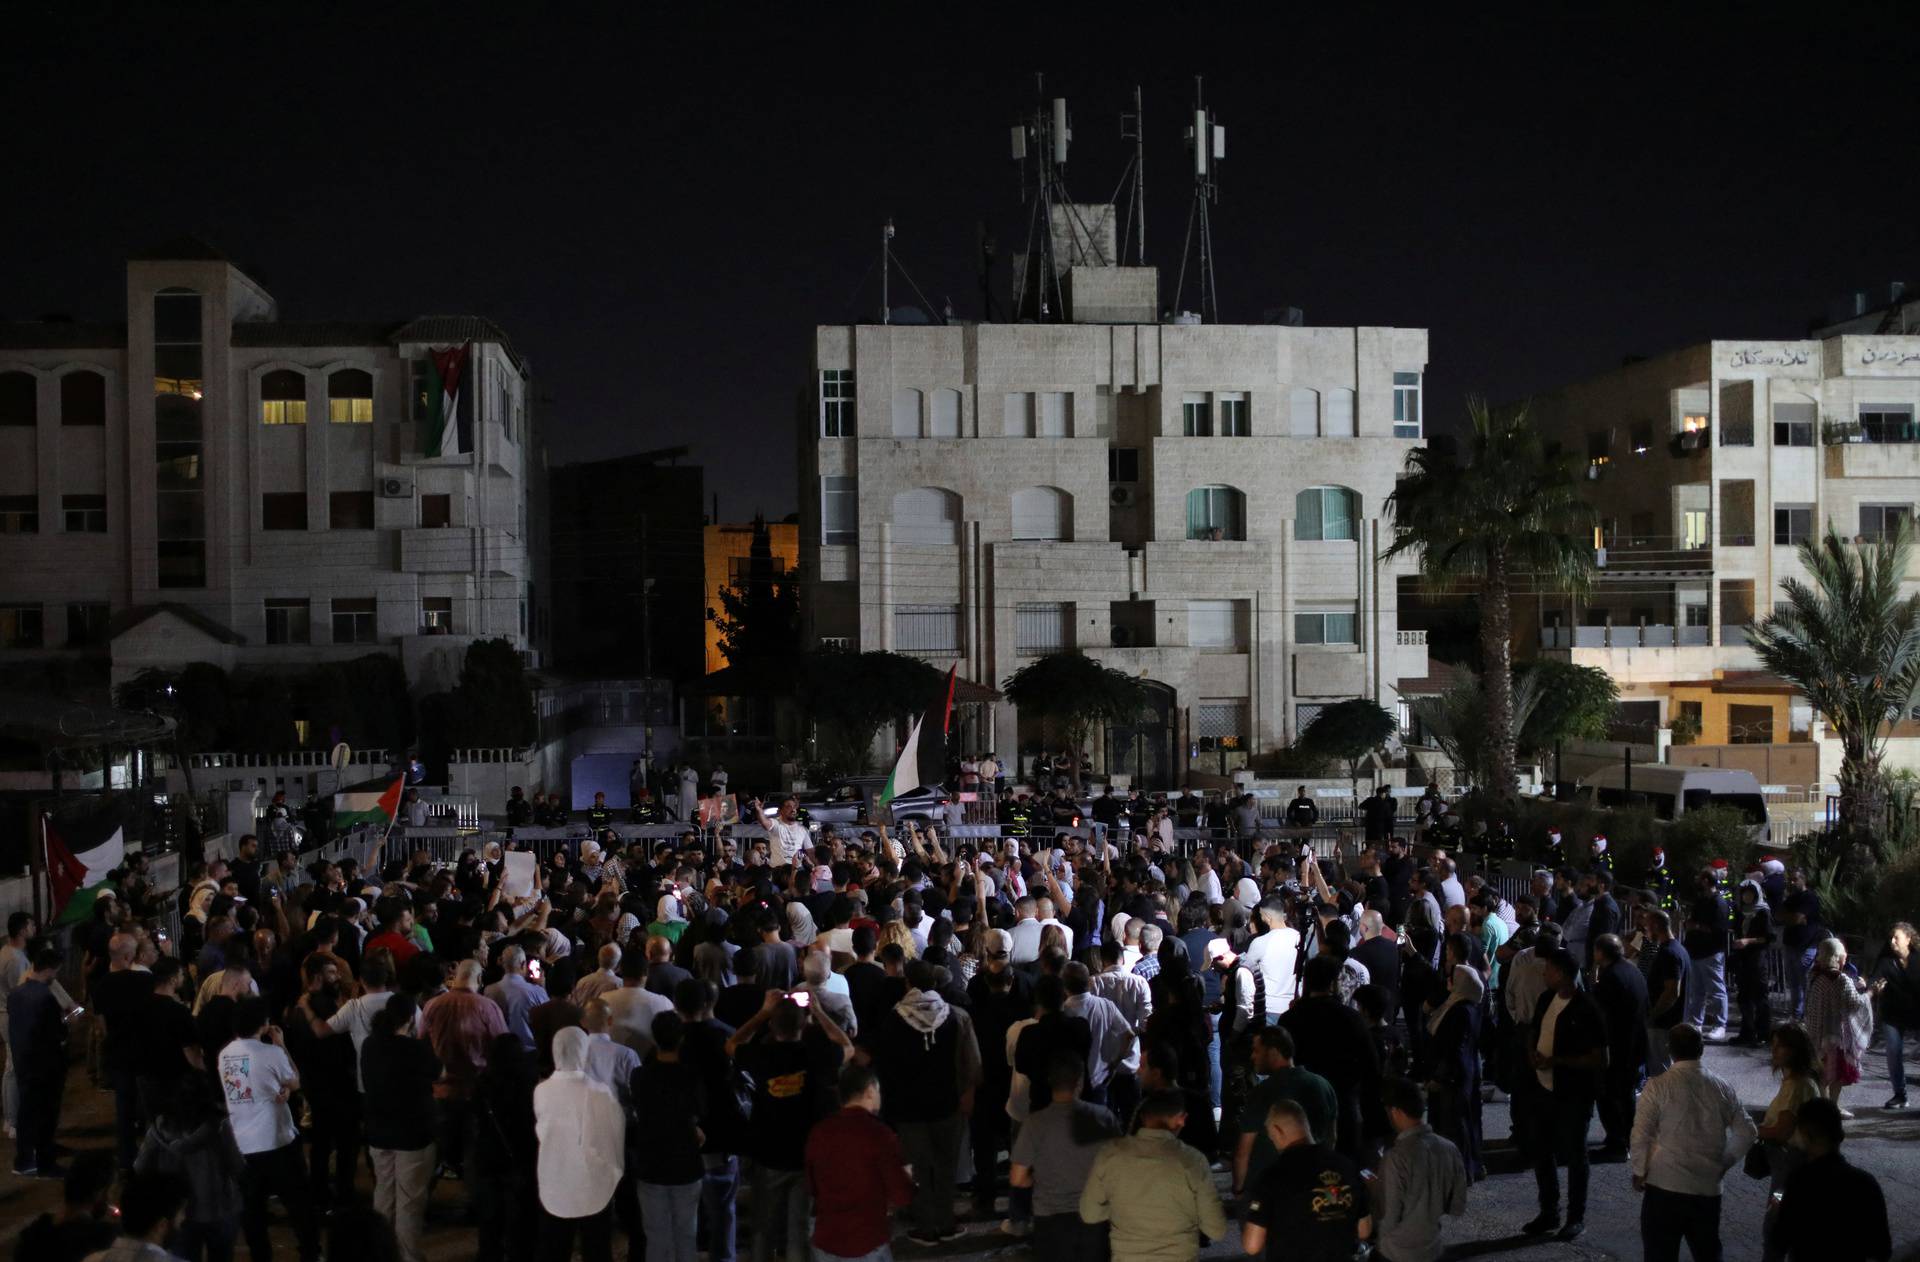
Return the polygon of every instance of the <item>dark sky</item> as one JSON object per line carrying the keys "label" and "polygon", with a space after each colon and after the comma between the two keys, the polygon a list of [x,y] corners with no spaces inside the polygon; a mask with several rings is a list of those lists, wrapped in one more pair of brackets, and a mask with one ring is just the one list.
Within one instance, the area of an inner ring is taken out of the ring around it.
{"label": "dark sky", "polygon": [[1713,336],[1794,336],[1843,293],[1919,278],[1912,10],[1834,6],[1693,13],[1609,6],[1605,21],[1411,19],[1404,8],[1359,9],[1336,25],[1227,23],[1198,10],[1074,6],[1075,25],[1036,30],[1022,11],[963,6],[949,25],[928,25],[920,7],[707,8],[686,24],[632,16],[547,18],[538,6],[409,5],[404,16],[349,6],[91,7],[14,5],[0,58],[8,192],[0,198],[0,315],[120,318],[126,253],[181,232],[201,235],[253,269],[292,319],[376,319],[461,310],[495,317],[534,362],[554,462],[687,443],[730,519],[793,508],[792,421],[812,324],[874,318],[878,224],[895,219],[898,255],[933,303],[976,317],[975,226],[985,219],[1006,255],[1024,236],[1006,129],[1034,99],[1033,71],[1072,102],[1076,135],[1067,181],[1077,200],[1109,198],[1127,157],[1116,121],[1136,81],[1147,93],[1150,251],[1169,304],[1189,194],[1180,139],[1196,71],[1230,138],[1215,226],[1223,317],[1250,322],[1283,303],[1303,307],[1310,323],[1430,327],[1429,413],[1445,422],[1470,390],[1511,399],[1646,353]]}

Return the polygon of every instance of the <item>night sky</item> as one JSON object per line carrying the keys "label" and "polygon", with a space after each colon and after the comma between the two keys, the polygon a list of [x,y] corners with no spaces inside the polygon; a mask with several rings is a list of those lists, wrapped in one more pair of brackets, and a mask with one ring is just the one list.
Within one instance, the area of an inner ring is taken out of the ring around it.
{"label": "night sky", "polygon": [[980,316],[975,225],[986,221],[1004,260],[1025,237],[1006,129],[1034,100],[1033,71],[1071,101],[1076,137],[1066,179],[1077,201],[1110,198],[1128,155],[1117,122],[1136,82],[1147,94],[1149,250],[1170,305],[1189,193],[1181,136],[1197,71],[1230,142],[1215,224],[1223,318],[1243,322],[1293,304],[1313,323],[1430,327],[1429,415],[1454,421],[1468,391],[1507,399],[1708,336],[1794,336],[1845,294],[1919,280],[1912,10],[1833,7],[1703,14],[1609,7],[1606,21],[1543,27],[1535,16],[1473,25],[1368,9],[1347,25],[1242,26],[1174,8],[1075,7],[1076,25],[1036,30],[1017,10],[957,9],[965,21],[930,27],[920,7],[795,6],[806,24],[717,6],[689,25],[632,17],[548,19],[539,7],[411,6],[405,17],[347,6],[124,7],[13,5],[0,59],[8,193],[0,199],[0,317],[123,318],[124,257],[144,245],[187,232],[207,239],[258,276],[290,319],[380,319],[456,311],[492,316],[533,360],[553,462],[687,443],[730,520],[793,509],[792,424],[812,324],[876,317],[878,225],[894,218],[897,254],[933,304]]}

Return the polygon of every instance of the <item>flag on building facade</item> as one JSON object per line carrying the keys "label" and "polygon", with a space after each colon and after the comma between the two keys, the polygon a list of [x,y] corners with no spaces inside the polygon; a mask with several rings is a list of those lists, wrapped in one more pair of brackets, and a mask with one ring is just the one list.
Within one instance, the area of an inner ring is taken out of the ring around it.
{"label": "flag on building facade", "polygon": [[404,777],[397,777],[384,788],[359,787],[335,793],[333,800],[333,829],[337,834],[362,825],[371,824],[384,828],[390,826],[397,815],[403,791]]}
{"label": "flag on building facade", "polygon": [[45,859],[55,924],[78,922],[90,916],[100,892],[109,887],[106,873],[121,866],[125,857],[125,808],[118,800],[103,799],[98,808],[86,814],[69,814],[58,820],[50,813],[44,817]]}
{"label": "flag on building facade", "polygon": [[921,787],[918,750],[923,719],[916,716],[906,741],[901,748],[896,764],[877,800],[877,807],[883,812],[896,797]]}
{"label": "flag on building facade", "polygon": [[421,403],[423,408],[422,439],[424,455],[436,458],[462,455],[472,451],[470,427],[461,425],[461,408],[462,390],[472,347],[470,342],[457,347],[430,351],[426,360]]}

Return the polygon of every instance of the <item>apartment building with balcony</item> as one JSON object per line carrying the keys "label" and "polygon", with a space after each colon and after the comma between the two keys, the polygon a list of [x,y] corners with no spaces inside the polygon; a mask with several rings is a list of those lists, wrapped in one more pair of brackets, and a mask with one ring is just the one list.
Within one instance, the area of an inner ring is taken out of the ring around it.
{"label": "apartment building with balcony", "polygon": [[1636,362],[1533,400],[1533,412],[1544,428],[1585,459],[1591,497],[1603,517],[1595,541],[1602,567],[1589,599],[1537,598],[1529,625],[1515,629],[1527,647],[1607,670],[1619,683],[1626,715],[1645,726],[1666,726],[1689,715],[1706,744],[1769,744],[1811,739],[1814,716],[1804,699],[1763,671],[1747,640],[1747,629],[1774,609],[1788,578],[1805,578],[1796,547],[1832,525],[1844,538],[1872,539],[1913,514],[1920,497],[1920,336],[1824,331],[1801,340],[1708,342]]}
{"label": "apartment building with balcony", "polygon": [[[991,688],[1045,652],[1073,647],[1148,681],[1151,703],[1139,722],[1095,733],[1095,765],[1151,785],[1179,784],[1189,772],[1228,773],[1255,754],[1288,744],[1326,703],[1361,696],[1394,708],[1399,681],[1428,674],[1424,636],[1398,632],[1396,585],[1411,563],[1378,559],[1391,539],[1386,503],[1409,450],[1420,442],[1428,336],[1423,329],[1208,325],[1159,317],[1154,269],[1076,265],[1062,279],[1068,305],[1063,323],[870,324],[817,327],[801,435],[799,561],[805,633],[811,642],[911,653]],[[988,732],[967,735],[1009,757],[1041,747],[1041,724],[1000,702]]]}
{"label": "apartment building with balcony", "polygon": [[[125,321],[89,324],[61,320],[0,324],[0,654],[14,660],[110,652],[115,682],[143,668],[206,660],[225,667],[296,665],[386,651],[401,656],[417,690],[449,686],[468,640],[501,637],[534,654],[544,636],[537,590],[542,497],[528,492],[539,476],[528,367],[502,330],[483,318],[457,316],[365,323],[284,321],[276,301],[256,280],[203,244],[186,240],[143,255],[127,263]],[[459,455],[425,455],[430,353],[469,346],[459,386]]]}

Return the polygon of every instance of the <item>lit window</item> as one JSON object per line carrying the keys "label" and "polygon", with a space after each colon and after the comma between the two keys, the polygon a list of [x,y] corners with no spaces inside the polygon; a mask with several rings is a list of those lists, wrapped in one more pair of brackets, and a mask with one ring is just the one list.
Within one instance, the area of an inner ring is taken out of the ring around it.
{"label": "lit window", "polygon": [[331,618],[332,640],[335,644],[372,644],[377,642],[376,612],[378,603],[375,598],[336,599],[331,602]]}
{"label": "lit window", "polygon": [[1423,432],[1421,407],[1422,375],[1417,372],[1397,372],[1393,372],[1393,435],[1397,438],[1420,438]]}
{"label": "lit window", "polygon": [[820,372],[819,398],[821,433],[823,437],[851,437],[854,432],[854,373],[850,370],[827,369]]}
{"label": "lit window", "polygon": [[1356,614],[1350,611],[1314,611],[1295,613],[1294,636],[1296,643],[1311,645],[1349,645],[1357,643],[1356,630]]}
{"label": "lit window", "polygon": [[370,373],[357,369],[344,369],[330,374],[328,381],[328,407],[330,424],[370,424],[373,419],[372,377]]}
{"label": "lit window", "polygon": [[62,502],[64,529],[69,533],[104,533],[107,529],[107,505],[105,495],[63,495]]}
{"label": "lit window", "polygon": [[1302,541],[1350,541],[1358,539],[1359,493],[1345,487],[1312,487],[1299,492],[1296,498],[1296,514],[1295,537]]}
{"label": "lit window", "polygon": [[311,617],[309,599],[269,599],[264,602],[266,643],[272,645],[307,644],[311,639]]}
{"label": "lit window", "polygon": [[1226,437],[1249,437],[1248,400],[1244,394],[1224,394],[1219,397],[1219,407],[1220,435]]}
{"label": "lit window", "polygon": [[11,649],[37,649],[43,647],[43,611],[39,605],[19,605],[15,606],[0,606],[0,647]]}
{"label": "lit window", "polygon": [[266,425],[282,425],[305,424],[307,420],[304,374],[290,370],[277,370],[263,375],[260,388],[262,423]]}
{"label": "lit window", "polygon": [[1683,547],[1687,549],[1701,549],[1709,546],[1708,521],[1708,511],[1703,509],[1689,509],[1682,512],[1682,535]]}
{"label": "lit window", "polygon": [[31,495],[0,496],[0,535],[37,534],[39,529],[38,497]]}

